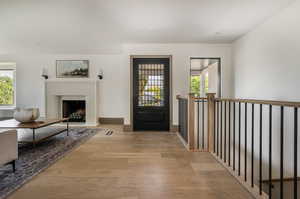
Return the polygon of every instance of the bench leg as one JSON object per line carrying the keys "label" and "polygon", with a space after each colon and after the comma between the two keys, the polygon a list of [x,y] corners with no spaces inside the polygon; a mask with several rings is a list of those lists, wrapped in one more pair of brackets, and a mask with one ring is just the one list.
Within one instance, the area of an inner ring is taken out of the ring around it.
{"label": "bench leg", "polygon": [[17,171],[16,170],[16,160],[13,161],[9,162],[11,163],[7,163],[12,165],[13,172]]}
{"label": "bench leg", "polygon": [[14,160],[12,164],[13,168],[13,172],[17,171],[16,170],[16,160]]}
{"label": "bench leg", "polygon": [[67,120],[67,136],[69,136],[69,120]]}
{"label": "bench leg", "polygon": [[35,129],[32,129],[33,133],[33,146],[35,149],[36,144],[35,133]]}

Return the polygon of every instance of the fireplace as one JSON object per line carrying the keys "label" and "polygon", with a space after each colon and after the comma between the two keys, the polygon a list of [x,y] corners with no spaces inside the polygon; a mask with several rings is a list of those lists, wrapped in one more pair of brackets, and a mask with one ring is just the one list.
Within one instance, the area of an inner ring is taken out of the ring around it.
{"label": "fireplace", "polygon": [[62,100],[62,116],[65,118],[69,118],[69,122],[86,122],[86,101],[84,100]]}
{"label": "fireplace", "polygon": [[[65,111],[63,111],[63,101],[85,101],[85,107],[82,104],[82,108],[86,108],[85,109],[85,118],[82,120],[86,122],[79,122],[80,125],[89,126],[98,126],[99,106],[100,90],[99,85],[99,81],[97,80],[85,78],[77,79],[66,78],[64,79],[51,79],[51,78],[45,81],[45,88],[46,100],[45,98],[46,106],[46,118],[60,118],[65,115],[69,116],[70,115],[67,105],[65,105]],[[73,125],[77,125],[75,121]]]}

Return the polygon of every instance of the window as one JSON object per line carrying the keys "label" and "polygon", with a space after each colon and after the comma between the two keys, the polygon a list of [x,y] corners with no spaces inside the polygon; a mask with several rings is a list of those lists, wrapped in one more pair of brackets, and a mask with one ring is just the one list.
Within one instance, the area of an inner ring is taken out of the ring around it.
{"label": "window", "polygon": [[195,96],[200,97],[201,81],[201,76],[199,75],[192,75],[190,79],[191,83],[190,81],[191,89],[191,94],[192,92]]}
{"label": "window", "polygon": [[16,100],[15,99],[15,64],[4,63],[0,63],[0,109],[10,108],[14,108]]}
{"label": "window", "polygon": [[220,76],[221,78],[220,69],[220,61],[222,61],[218,58],[191,58],[190,61],[190,93],[192,93],[197,97],[205,97],[207,92],[216,93],[218,97],[219,96],[220,96],[221,87]]}

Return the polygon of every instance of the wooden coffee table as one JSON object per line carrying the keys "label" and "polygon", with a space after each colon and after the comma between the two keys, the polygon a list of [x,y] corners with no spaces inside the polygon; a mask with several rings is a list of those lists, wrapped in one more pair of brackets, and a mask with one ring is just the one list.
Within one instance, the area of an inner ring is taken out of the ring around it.
{"label": "wooden coffee table", "polygon": [[[32,131],[32,141],[20,141],[23,142],[31,142],[35,148],[36,143],[43,141],[49,138],[57,135],[66,131],[67,133],[67,137],[69,134],[69,118],[64,118],[62,119],[48,119],[40,121],[36,121],[27,123],[21,123],[19,122],[14,119],[12,119],[0,121],[0,129],[31,129]],[[60,123],[63,123],[61,122],[66,122],[66,128],[57,132],[52,133],[49,135],[40,139],[36,139],[36,129],[44,128],[45,127]]]}

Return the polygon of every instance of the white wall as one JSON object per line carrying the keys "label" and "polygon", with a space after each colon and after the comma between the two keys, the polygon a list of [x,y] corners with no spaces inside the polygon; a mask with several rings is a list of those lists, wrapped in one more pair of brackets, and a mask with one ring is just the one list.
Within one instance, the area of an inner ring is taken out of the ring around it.
{"label": "white wall", "polygon": [[299,57],[300,53],[300,28],[299,24],[300,12],[300,1],[298,0],[283,11],[276,15],[260,26],[234,43],[234,54],[233,58],[235,67],[235,97],[261,98],[264,99],[291,100],[300,101],[300,92],[297,92],[300,81],[299,75],[300,71],[300,61]]}
{"label": "white wall", "polygon": [[[238,40],[233,45],[233,58],[235,75],[234,86],[234,95],[238,98],[251,98],[277,100],[300,101],[300,94],[299,90],[300,80],[299,76],[300,72],[300,61],[299,57],[300,53],[300,28],[299,24],[300,14],[300,1],[298,0],[288,7],[259,26],[255,29]],[[287,108],[285,112],[284,128],[285,132],[284,137],[284,150],[285,157],[284,164],[285,176],[291,176],[292,172],[293,158],[293,114],[292,110]],[[279,137],[280,121],[279,108],[274,106],[273,119],[273,172],[274,177],[278,177],[279,173],[279,161],[280,143]],[[269,130],[268,121],[269,123],[268,109],[264,106],[263,121],[263,148],[264,178],[267,178],[267,167],[268,163],[267,158],[268,150]],[[256,144],[258,141],[258,128],[255,132]],[[256,106],[256,118],[258,118],[258,106]],[[258,152],[256,147],[256,159],[258,156]],[[248,139],[250,143],[251,138],[249,133]],[[248,120],[248,127],[250,124],[251,120]],[[244,129],[244,123],[241,128]],[[250,107],[248,110],[251,111]]]}
{"label": "white wall", "polygon": [[6,61],[16,62],[17,66],[17,106],[36,107],[40,107],[42,116],[44,113],[44,81],[40,74],[43,67],[47,67],[51,78],[55,78],[55,61],[58,59],[86,59],[90,60],[90,70],[91,78],[96,78],[98,68],[102,68],[104,73],[104,78],[100,84],[100,117],[124,117],[126,125],[130,123],[130,55],[172,55],[173,95],[173,123],[177,125],[177,109],[176,94],[186,95],[189,91],[189,69],[190,65],[189,60],[190,57],[220,57],[222,62],[222,89],[225,96],[232,96],[232,84],[231,49],[231,45],[193,44],[127,44],[123,46],[121,53],[111,54],[89,55],[79,55],[59,54],[55,55],[45,54],[26,54],[0,55],[0,62],[8,62]]}
{"label": "white wall", "polygon": [[[41,111],[41,115],[44,116],[45,107],[44,80],[41,76],[42,67],[48,68],[50,78],[55,78],[55,61],[61,59],[86,59],[90,60],[90,78],[97,78],[97,74],[98,68],[102,68],[104,73],[104,78],[100,84],[100,116],[111,117],[124,117],[124,98],[126,98],[126,93],[124,90],[124,80],[122,60],[122,54],[90,55],[56,55],[34,54],[27,55],[0,55],[0,61],[13,60],[17,65],[17,70],[16,74],[17,78],[17,106],[22,107],[39,107]],[[4,111],[0,111],[7,116]]]}
{"label": "white wall", "polygon": [[[227,96],[227,97],[232,95],[232,81],[231,52],[231,45],[195,44],[129,44],[124,46],[124,50],[125,62],[128,68],[127,73],[129,79],[129,55],[172,55],[172,78],[173,88],[172,92],[173,94],[172,98],[173,102],[173,123],[176,124],[178,123],[178,105],[176,99],[176,95],[180,94],[186,96],[189,91],[189,84],[190,62],[190,57],[221,57],[222,83],[222,90],[223,96]],[[130,108],[131,107],[127,106],[127,115],[131,114],[130,113]],[[130,102],[130,95],[127,99],[127,104],[131,103]],[[129,124],[129,118],[126,118],[125,122]],[[127,91],[129,94],[129,84],[127,84]]]}

